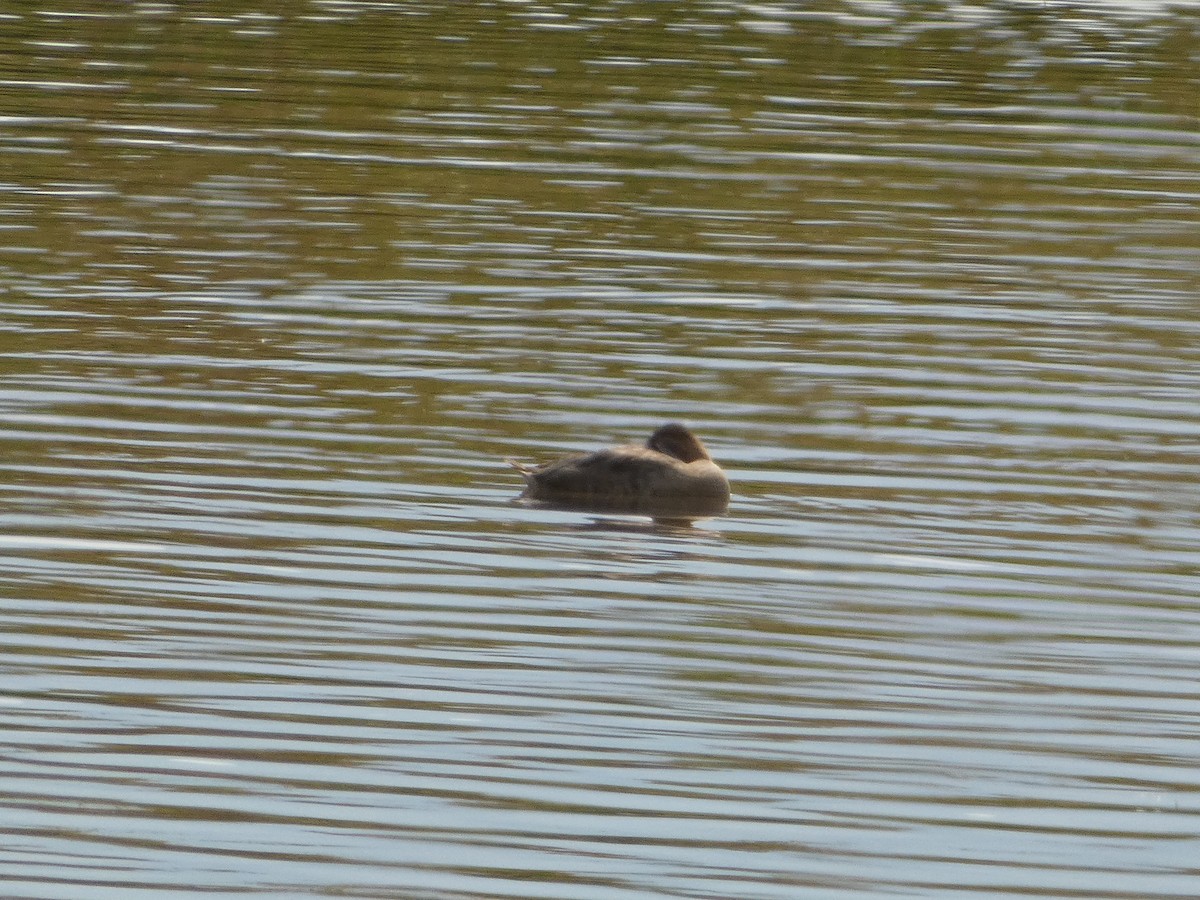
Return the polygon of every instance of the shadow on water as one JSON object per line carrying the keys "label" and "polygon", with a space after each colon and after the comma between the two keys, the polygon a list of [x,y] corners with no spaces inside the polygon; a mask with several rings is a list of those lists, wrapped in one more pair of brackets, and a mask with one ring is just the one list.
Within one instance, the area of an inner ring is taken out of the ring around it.
{"label": "shadow on water", "polygon": [[[713,518],[727,512],[729,503],[725,498],[693,498],[670,500],[661,499],[637,501],[600,501],[572,502],[533,500],[519,496],[512,501],[531,508],[599,515],[603,518],[593,518],[587,529],[604,530],[645,531],[649,528],[666,533],[685,533],[699,521]],[[650,524],[629,521],[622,517],[643,517],[650,519]]]}

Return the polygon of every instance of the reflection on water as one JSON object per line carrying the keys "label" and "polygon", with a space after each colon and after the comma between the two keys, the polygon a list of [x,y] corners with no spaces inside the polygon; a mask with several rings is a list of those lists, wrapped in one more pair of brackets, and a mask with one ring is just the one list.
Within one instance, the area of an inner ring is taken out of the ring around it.
{"label": "reflection on water", "polygon": [[568,511],[599,515],[599,521],[608,523],[614,517],[621,520],[627,517],[651,519],[655,523],[669,527],[689,527],[698,520],[706,519],[721,515],[727,511],[728,503],[724,498],[701,498],[692,499],[635,501],[624,502],[580,501],[553,501],[523,500],[527,505],[543,509]]}
{"label": "reflection on water", "polygon": [[[1195,895],[1196,713],[1199,392],[1195,12],[1148,4],[756,4],[309,4],[294,15],[136,4],[5,13],[0,221],[0,491],[3,670],[3,893],[23,897],[284,893],[373,897],[858,897],[867,894],[1179,897]],[[694,424],[735,485],[729,510],[684,527],[625,510],[581,511],[513,503],[520,484],[503,462],[636,439],[672,419]]]}

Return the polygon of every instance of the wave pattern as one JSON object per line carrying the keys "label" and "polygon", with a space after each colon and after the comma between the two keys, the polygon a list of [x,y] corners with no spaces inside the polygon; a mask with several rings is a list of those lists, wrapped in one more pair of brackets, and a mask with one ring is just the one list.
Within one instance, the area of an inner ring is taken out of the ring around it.
{"label": "wave pattern", "polygon": [[[854,897],[878,894],[1175,898],[1195,895],[1200,539],[1195,108],[1187,10],[1078,8],[1072,18],[991,3],[916,14],[888,4],[826,4],[799,14],[774,5],[706,4],[676,21],[649,4],[458,6],[435,19],[423,4],[314,3],[295,23],[258,15],[205,16],[155,5],[12,20],[2,96],[22,104],[0,134],[12,181],[0,202],[5,284],[0,351],[0,567],[3,884],[11,897],[288,894],[369,897]],[[536,458],[644,435],[671,418],[694,425],[736,484],[729,515],[687,527],[522,507],[504,456]]]}

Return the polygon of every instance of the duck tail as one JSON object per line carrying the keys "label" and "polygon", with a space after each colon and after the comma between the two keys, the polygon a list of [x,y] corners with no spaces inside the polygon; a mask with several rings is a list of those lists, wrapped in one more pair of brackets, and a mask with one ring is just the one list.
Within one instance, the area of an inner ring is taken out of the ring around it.
{"label": "duck tail", "polygon": [[536,466],[520,462],[510,458],[505,458],[504,462],[519,472],[528,480],[535,473]]}

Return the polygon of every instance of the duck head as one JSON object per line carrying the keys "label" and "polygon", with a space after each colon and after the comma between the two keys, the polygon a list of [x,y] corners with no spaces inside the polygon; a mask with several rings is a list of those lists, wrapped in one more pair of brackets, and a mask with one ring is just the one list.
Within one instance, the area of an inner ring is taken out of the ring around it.
{"label": "duck head", "polygon": [[704,445],[690,430],[681,424],[671,423],[658,428],[647,441],[648,448],[688,463],[711,459]]}

